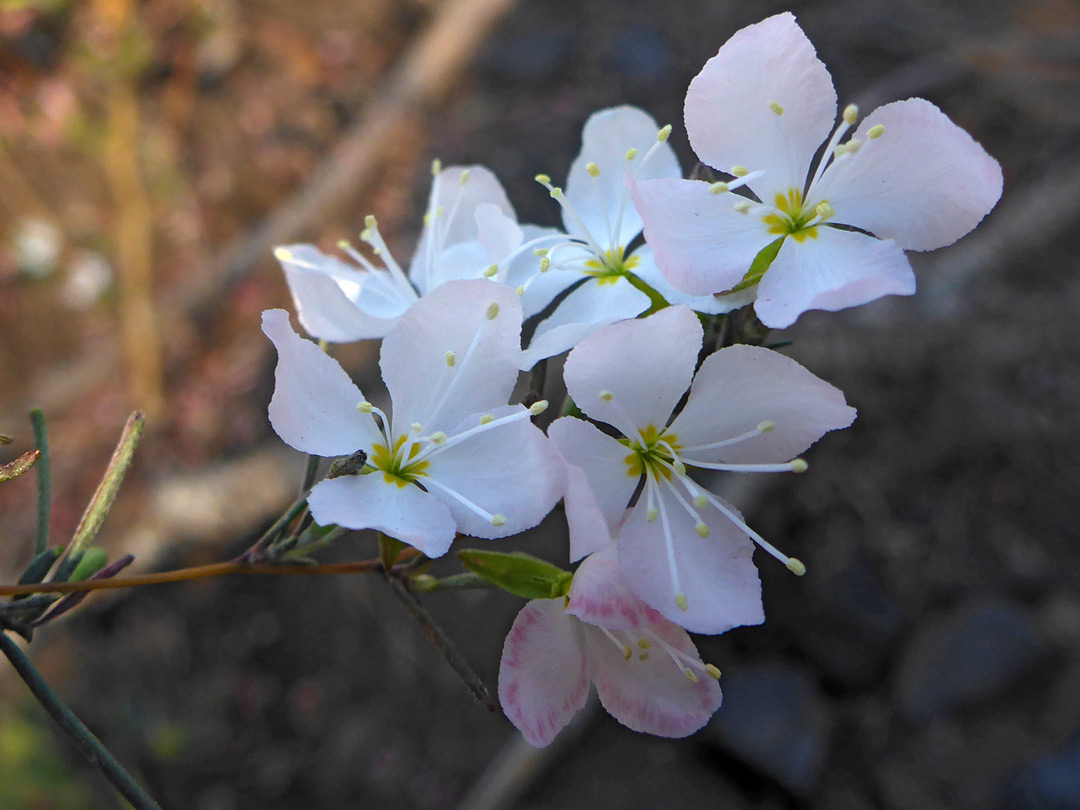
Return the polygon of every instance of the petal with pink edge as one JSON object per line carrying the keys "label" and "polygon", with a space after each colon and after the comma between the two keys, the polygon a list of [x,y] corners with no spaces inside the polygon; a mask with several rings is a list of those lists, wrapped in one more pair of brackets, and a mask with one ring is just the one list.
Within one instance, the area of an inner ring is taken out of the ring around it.
{"label": "petal with pink edge", "polygon": [[791,238],[785,239],[776,258],[759,283],[755,311],[762,322],[771,328],[787,328],[804,312],[813,309],[833,311],[864,304],[886,295],[912,295],[916,290],[915,276],[903,251],[895,242],[826,226],[818,226],[816,230],[817,238],[805,238],[801,243]]}
{"label": "petal with pink edge", "polygon": [[[759,252],[776,238],[768,229],[759,210],[761,206],[733,193],[713,194],[705,182],[674,179],[662,179],[635,183],[634,200],[644,222],[645,239],[652,250],[657,267],[671,286],[687,295],[698,296],[723,292],[735,286],[742,280]],[[743,214],[736,207],[750,206]]]}
{"label": "petal with pink edge", "polygon": [[[952,243],[973,229],[1000,199],[1003,183],[1001,166],[983,147],[928,100],[915,98],[883,105],[868,116],[854,134],[863,144],[856,153],[839,159],[829,166],[813,191],[815,198],[827,199],[836,212],[835,222],[859,227],[910,250],[932,250]],[[868,136],[881,126],[884,132],[874,139]]]}
{"label": "petal with pink edge", "polygon": [[[790,460],[805,450],[827,432],[850,426],[857,411],[847,405],[843,393],[786,356],[761,347],[735,345],[721,350],[709,356],[698,370],[686,405],[669,429],[678,436],[680,457],[690,466],[693,461],[747,463],[778,463]],[[738,441],[718,447],[712,445],[746,436]],[[763,433],[758,430],[766,421],[773,426]]]}
{"label": "petal with pink edge", "polygon": [[313,517],[322,526],[334,524],[353,529],[375,529],[416,548],[431,558],[442,556],[450,548],[456,533],[455,523],[448,509],[439,500],[413,484],[400,485],[399,480],[377,471],[371,474],[344,476],[322,481],[314,487],[308,499]]}
{"label": "petal with pink edge", "polygon": [[703,337],[702,326],[693,311],[684,306],[672,306],[643,319],[628,320],[601,328],[582,341],[568,356],[564,369],[564,377],[569,394],[580,409],[591,418],[616,426],[626,437],[637,438],[638,430],[653,425],[659,428],[665,426],[674,407],[690,385]]}
{"label": "petal with pink edge", "polygon": [[789,188],[803,189],[813,155],[829,134],[836,119],[837,101],[830,75],[791,13],[778,14],[737,31],[691,82],[685,99],[685,123],[692,149],[704,163],[727,173],[736,165],[767,173],[747,185],[763,200],[771,201],[776,193],[786,194]]}
{"label": "petal with pink edge", "polygon": [[527,741],[535,747],[545,747],[584,705],[589,692],[588,661],[580,623],[565,613],[562,599],[529,601],[519,613],[505,641],[500,665],[498,690],[500,702],[507,717],[521,732]]}
{"label": "petal with pink edge", "polygon": [[575,561],[608,545],[639,482],[639,476],[627,474],[629,469],[624,460],[628,453],[626,446],[608,436],[586,421],[571,417],[562,417],[548,427],[548,436],[567,465],[567,487],[564,498],[570,537],[570,562]]}
{"label": "petal with pink edge", "polygon": [[262,328],[278,350],[278,361],[275,371],[275,390],[269,406],[269,418],[274,429],[287,444],[303,452],[326,457],[347,455],[383,440],[370,414],[361,414],[356,407],[365,398],[337,362],[327,355],[315,344],[298,336],[290,326],[288,314],[285,310],[268,310],[263,313]]}
{"label": "petal with pink edge", "polygon": [[[666,617],[691,632],[718,635],[737,626],[759,624],[764,620],[759,576],[752,561],[753,543],[741,529],[717,509],[709,505],[697,511],[709,530],[709,536],[702,538],[695,528],[696,522],[664,485],[657,503],[660,514],[653,522],[648,522],[645,495],[630,513],[617,538],[620,565],[627,580],[639,597]],[[670,528],[673,557],[687,605],[686,611],[678,608],[664,532],[665,513]]]}
{"label": "petal with pink edge", "polygon": [[470,415],[506,404],[517,378],[520,350],[521,308],[517,293],[503,285],[481,279],[448,282],[424,297],[405,314],[383,341],[379,366],[392,398],[394,425],[407,427],[394,432],[401,435],[415,421],[427,432],[449,431]]}
{"label": "petal with pink edge", "polygon": [[[651,610],[652,619],[642,630],[642,636],[650,644],[646,650],[634,645],[630,660],[596,628],[584,626],[592,673],[602,705],[619,722],[635,731],[671,738],[685,737],[702,728],[721,704],[722,696],[718,683],[704,673],[699,654],[687,633]],[[685,674],[688,667],[694,675],[694,681]]]}
{"label": "petal with pink edge", "polygon": [[638,630],[648,625],[648,616],[655,612],[636,596],[624,578],[618,563],[615,544],[610,542],[606,547],[587,557],[575,572],[566,609],[568,613],[590,624],[600,626],[613,630]]}

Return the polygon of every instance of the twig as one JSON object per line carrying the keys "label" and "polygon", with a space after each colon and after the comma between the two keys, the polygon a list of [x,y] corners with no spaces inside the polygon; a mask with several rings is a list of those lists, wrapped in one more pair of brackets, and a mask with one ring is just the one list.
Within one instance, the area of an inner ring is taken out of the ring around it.
{"label": "twig", "polygon": [[0,632],[0,648],[38,701],[90,762],[98,767],[120,794],[138,810],[162,810],[161,806],[140,787],[131,776],[101,742],[58,697],[22,650],[6,633]]}

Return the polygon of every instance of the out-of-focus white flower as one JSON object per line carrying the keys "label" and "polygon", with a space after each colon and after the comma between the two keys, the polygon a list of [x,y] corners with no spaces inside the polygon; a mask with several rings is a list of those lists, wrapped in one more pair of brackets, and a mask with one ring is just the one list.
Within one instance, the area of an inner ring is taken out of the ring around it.
{"label": "out-of-focus white flower", "polygon": [[72,310],[86,310],[93,306],[109,288],[113,282],[113,270],[107,259],[98,252],[90,250],[81,250],[73,259],[67,268],[65,280],[60,292],[61,301]]}
{"label": "out-of-focus white flower", "polygon": [[33,218],[23,220],[17,224],[11,238],[12,255],[20,271],[34,277],[42,278],[52,275],[56,270],[63,246],[63,235],[59,228],[48,220]]}

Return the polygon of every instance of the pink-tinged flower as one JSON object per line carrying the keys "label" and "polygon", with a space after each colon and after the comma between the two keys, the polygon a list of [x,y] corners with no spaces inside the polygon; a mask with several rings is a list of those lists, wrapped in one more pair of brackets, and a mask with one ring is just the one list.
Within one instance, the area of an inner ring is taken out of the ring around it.
{"label": "pink-tinged flower", "polygon": [[641,232],[642,224],[632,202],[627,177],[642,179],[682,176],[676,157],[667,140],[671,127],[659,128],[653,118],[636,107],[624,106],[596,111],[584,124],[581,150],[570,167],[565,190],[555,187],[545,174],[536,178],[561,205],[565,234],[560,242],[538,249],[543,273],[532,277],[524,286],[523,304],[526,318],[541,312],[559,293],[574,287],[550,316],[540,322],[522,358],[522,369],[529,369],[539,360],[567,351],[597,327],[639,315],[652,305],[649,288],[670,303],[686,303],[698,310],[715,314],[731,310],[753,299],[724,301],[710,296],[695,298],[679,293],[666,282],[654,262],[651,249],[644,245],[630,252],[629,246]]}
{"label": "pink-tinged flower", "polygon": [[375,217],[368,216],[361,237],[384,266],[380,267],[346,241],[338,245],[354,264],[324,253],[308,243],[278,247],[274,253],[283,269],[302,326],[311,336],[334,343],[383,337],[401,316],[420,298],[449,280],[486,278],[519,286],[538,270],[531,249],[550,242],[555,230],[519,225],[502,186],[491,171],[481,166],[442,168],[437,160],[433,165],[433,180],[420,239],[407,273],[394,258],[380,234]]}
{"label": "pink-tinged flower", "polygon": [[518,295],[506,286],[477,280],[448,282],[410,308],[383,340],[380,365],[393,405],[393,419],[367,401],[337,362],[292,330],[285,310],[269,310],[263,314],[263,330],[278,349],[275,389],[268,413],[277,435],[294,448],[318,456],[348,456],[363,449],[368,461],[360,474],[329,478],[315,485],[307,501],[318,524],[377,529],[434,557],[445,554],[457,532],[485,538],[507,537],[538,524],[560,498],[564,480],[561,462],[542,432],[528,420],[547,405],[543,401],[529,408],[506,405],[516,380],[522,317]]}
{"label": "pink-tinged flower", "polygon": [[[998,201],[1003,186],[1000,165],[928,100],[914,99],[886,104],[866,117],[849,140],[842,140],[857,120],[858,108],[848,105],[830,138],[838,107],[831,77],[791,13],[782,13],[738,31],[690,83],[685,102],[685,122],[691,145],[703,162],[734,177],[730,182],[709,183],[663,178],[639,183],[633,196],[660,269],[674,287],[694,296],[757,287],[755,311],[763,323],[776,329],[788,326],[809,309],[837,310],[866,303],[888,294],[913,294],[916,282],[903,250],[930,250],[950,244],[974,228]],[[779,241],[779,251],[763,276],[747,273],[755,257],[769,244]],[[813,156],[828,138],[823,155],[811,175]],[[756,199],[732,193],[739,186],[750,190]]]}
{"label": "pink-tinged flower", "polygon": [[684,737],[701,728],[721,704],[718,668],[703,662],[687,633],[636,598],[622,579],[612,545],[584,560],[576,572],[567,598],[530,600],[519,613],[505,641],[499,675],[499,697],[505,713],[531,745],[545,747],[585,703],[592,682],[605,709],[620,722],[633,730],[665,737]]}
{"label": "pink-tinged flower", "polygon": [[[800,561],[786,557],[745,524],[736,510],[694,480],[700,471],[778,472],[806,470],[806,463],[797,456],[828,431],[849,426],[856,415],[839,391],[784,355],[759,347],[737,345],[715,352],[693,373],[703,338],[700,320],[687,306],[669,307],[647,318],[621,322],[597,330],[570,352],[563,372],[569,394],[587,417],[614,426],[624,437],[616,440],[584,420],[565,416],[552,424],[547,432],[568,466],[565,502],[574,560],[616,538],[622,570],[635,593],[664,616],[693,632],[720,633],[739,625],[763,622],[759,579],[751,559],[755,542],[798,574],[805,570]],[[673,411],[689,387],[686,404],[672,420]],[[640,487],[640,494],[628,513],[624,511]]]}

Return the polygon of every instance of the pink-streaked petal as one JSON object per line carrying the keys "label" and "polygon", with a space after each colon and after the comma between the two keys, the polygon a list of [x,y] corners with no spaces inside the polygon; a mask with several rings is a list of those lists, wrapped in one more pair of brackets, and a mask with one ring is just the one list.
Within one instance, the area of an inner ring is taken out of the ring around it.
{"label": "pink-streaked petal", "polygon": [[683,593],[687,599],[687,611],[678,608],[669,565],[661,516],[649,523],[644,495],[628,516],[617,537],[620,565],[627,580],[639,597],[670,620],[692,632],[717,635],[738,626],[758,624],[764,620],[759,576],[752,561],[753,543],[745,533],[717,509],[709,505],[697,511],[709,530],[709,537],[702,538],[695,528],[696,522],[663,485],[661,507],[667,512],[673,539],[674,555]]}
{"label": "pink-streaked petal", "polygon": [[[906,250],[932,250],[952,243],[973,229],[996,204],[1001,195],[1003,179],[1000,165],[983,147],[928,100],[915,98],[883,105],[868,116],[854,134],[863,144],[858,152],[833,162],[812,192],[815,199],[827,199],[836,212],[835,221],[865,229],[879,237],[893,240]],[[874,126],[884,126],[884,133],[874,140],[867,135]]]}
{"label": "pink-streaked petal", "polygon": [[613,630],[635,630],[649,626],[648,615],[656,613],[636,596],[624,578],[618,563],[615,544],[610,542],[606,547],[587,557],[575,572],[566,611],[585,622]]}
{"label": "pink-streaked petal", "polygon": [[[382,342],[380,366],[393,402],[393,421],[396,426],[395,435],[405,432],[413,422],[421,424],[425,432],[449,431],[468,416],[506,404],[517,378],[520,349],[521,307],[517,294],[506,286],[482,279],[447,282],[420,300],[399,321]],[[454,365],[448,365],[447,352],[453,352]]]}
{"label": "pink-streaked petal", "polygon": [[652,249],[646,244],[634,252],[632,258],[638,260],[632,270],[633,274],[650,286],[670,304],[688,306],[696,312],[715,315],[733,311],[753,302],[756,296],[756,288],[752,287],[739,292],[721,296],[710,295],[692,296],[677,290],[666,280],[657,267]]}
{"label": "pink-streaked petal", "polygon": [[522,354],[519,366],[526,371],[543,359],[568,351],[601,326],[629,319],[648,309],[651,302],[645,293],[637,289],[624,277],[599,280],[590,278],[571,292],[560,302],[552,315],[539,323],[527,349]]}
{"label": "pink-streaked petal", "polygon": [[263,313],[262,328],[279,353],[275,374],[275,390],[269,406],[269,418],[274,429],[287,444],[303,452],[326,457],[347,455],[383,440],[371,415],[358,413],[357,406],[365,397],[336,361],[327,355],[315,344],[298,336],[290,326],[288,314],[285,310],[268,310]]}
{"label": "pink-streaked petal", "polygon": [[666,308],[644,319],[628,320],[601,328],[582,341],[568,356],[564,369],[564,378],[570,395],[581,410],[592,418],[615,426],[626,436],[636,439],[638,431],[652,425],[662,429],[677,402],[689,387],[703,339],[702,327],[696,315],[688,307],[676,306]]}
{"label": "pink-streaked petal", "polygon": [[536,747],[545,747],[583,706],[589,693],[588,660],[579,622],[565,613],[562,599],[529,601],[519,613],[505,641],[499,671],[499,699],[507,718],[518,728],[529,743]]}
{"label": "pink-streaked petal", "polygon": [[[752,171],[764,170],[767,174],[747,184],[763,201],[770,202],[775,194],[804,187],[813,155],[829,134],[836,118],[837,98],[829,73],[790,12],[770,17],[735,33],[691,82],[685,99],[685,123],[691,146],[703,162],[727,173],[733,166],[743,166]],[[779,116],[768,106],[775,101],[783,111]]]}
{"label": "pink-streaked petal", "polygon": [[[584,627],[592,673],[602,705],[619,722],[635,731],[671,738],[685,737],[702,728],[721,704],[722,696],[718,683],[697,667],[680,660],[678,664],[664,649],[656,637],[677,651],[700,663],[700,657],[687,632],[650,610],[652,618],[642,629],[650,631],[649,646],[646,650],[634,645],[630,661],[598,628]],[[684,672],[689,666],[697,681],[691,681]]]}
{"label": "pink-streaked petal", "polygon": [[[478,207],[484,204],[492,204],[508,217],[516,216],[500,182],[490,170],[482,166],[475,165],[470,167],[454,166],[445,168],[434,179],[426,211],[432,215],[424,228],[409,268],[409,277],[416,283],[422,294],[429,294],[441,280],[439,266],[442,254],[448,248],[459,243],[473,241],[479,238],[479,230],[475,214]],[[461,182],[462,174],[468,171],[466,183]]]}
{"label": "pink-streaked petal", "polygon": [[631,475],[624,459],[629,454],[626,446],[608,436],[586,421],[571,417],[562,417],[548,427],[549,438],[567,465],[567,487],[564,497],[570,540],[570,562],[575,561],[608,545],[638,484],[639,476]]}
{"label": "pink-streaked petal", "polygon": [[[737,345],[719,350],[706,359],[696,374],[687,403],[669,429],[678,439],[684,458],[710,462],[757,463],[781,463],[796,457],[827,432],[850,426],[857,412],[846,404],[843,393],[786,356],[760,347]],[[720,448],[698,449],[694,448],[748,435],[750,437]],[[767,432],[761,433],[756,429],[766,420],[775,426]]]}
{"label": "pink-streaked petal", "polygon": [[[505,537],[522,532],[538,524],[551,510],[562,495],[565,487],[564,466],[555,449],[544,434],[526,418],[491,428],[431,456],[430,464],[420,482],[448,507],[462,533],[489,539]],[[501,515],[506,521],[497,527],[464,505],[439,486],[429,485],[432,478],[493,515]],[[521,405],[494,410],[494,415],[501,416],[524,410]],[[480,423],[481,413],[459,427],[466,429]]]}
{"label": "pink-streaked petal", "polygon": [[[674,150],[666,143],[662,144],[643,162],[650,149],[656,144],[659,127],[654,119],[641,109],[628,105],[596,111],[585,123],[582,136],[582,149],[571,166],[566,185],[566,199],[576,211],[592,239],[606,250],[626,246],[641,230],[641,221],[627,195],[625,179],[628,171],[643,179],[682,176]],[[585,231],[576,219],[563,210],[563,222],[568,233],[579,238],[586,238]],[[600,170],[594,178],[589,173],[587,167],[592,162]],[[629,149],[637,150],[637,155],[630,161],[625,160]]]}
{"label": "pink-streaked petal", "polygon": [[337,525],[354,529],[375,529],[416,548],[431,558],[442,556],[450,548],[456,533],[455,522],[448,509],[437,499],[414,484],[401,485],[399,480],[377,470],[371,474],[346,476],[324,480],[314,487],[308,499],[312,515],[320,525]]}
{"label": "pink-streaked petal", "polygon": [[[660,272],[675,289],[692,296],[710,295],[731,289],[742,280],[758,253],[776,238],[768,229],[759,210],[761,206],[733,193],[713,194],[705,182],[676,179],[659,179],[634,184],[634,201],[644,221],[644,233]],[[747,213],[740,213],[734,206],[750,205]]]}
{"label": "pink-streaked petal", "polygon": [[816,229],[817,236],[799,242],[792,238],[786,238],[777,256],[759,283],[755,311],[762,323],[771,328],[787,328],[804,312],[813,309],[834,311],[867,303],[887,295],[912,295],[916,287],[915,276],[901,248],[893,241],[874,238],[861,233],[820,226]]}

